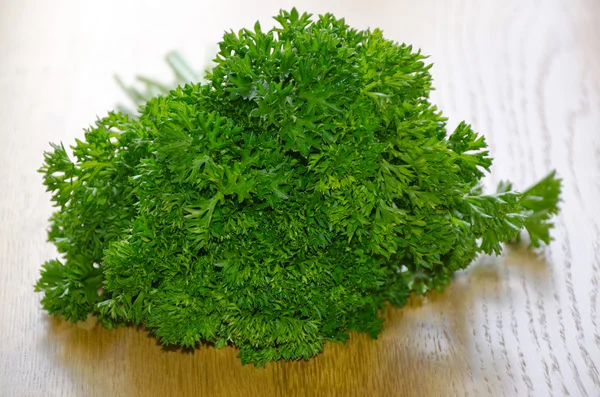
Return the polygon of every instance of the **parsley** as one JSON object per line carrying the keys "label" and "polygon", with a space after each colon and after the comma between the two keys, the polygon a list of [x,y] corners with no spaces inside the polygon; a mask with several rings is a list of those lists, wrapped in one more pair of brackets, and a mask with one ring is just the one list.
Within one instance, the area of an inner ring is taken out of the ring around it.
{"label": "parsley", "polygon": [[556,213],[561,185],[554,172],[521,194],[502,182],[495,194],[483,195],[480,181],[492,163],[485,141],[464,122],[448,135],[445,117],[428,99],[432,79],[424,56],[410,46],[385,40],[380,30],[358,31],[328,13],[311,22],[311,16],[293,10],[274,17],[281,26],[264,33],[258,23],[250,30],[226,33],[206,82],[182,86],[141,105],[138,117],[110,112],[72,146],[72,157],[61,144],[45,155],[44,180],[58,209],[50,219],[49,239],[64,257],[46,262],[35,290],[44,291],[43,306],[49,312],[77,322],[93,313],[107,327],[125,324],[143,324],[164,343],[192,347],[201,342],[238,346],[241,362],[261,365],[274,360],[307,359],[321,352],[325,341],[344,341],[353,329],[376,337],[382,330],[381,312],[387,301],[401,307],[409,295],[447,287],[454,272],[468,266],[479,253],[501,253],[502,243],[518,238],[522,228],[528,230],[533,248],[550,241],[551,216]]}
{"label": "parsley", "polygon": [[[183,85],[192,82],[197,82],[202,81],[202,76],[194,71],[183,56],[175,51],[171,51],[164,57],[167,64],[174,76],[174,83],[165,83],[142,76],[137,76],[136,81],[137,85],[142,86],[139,88],[134,85],[127,86],[122,79],[117,75],[115,75],[115,81],[136,107],[142,106],[149,100],[155,96],[168,94],[171,86]],[[136,114],[136,111],[120,104],[116,108],[122,113],[132,115]]]}

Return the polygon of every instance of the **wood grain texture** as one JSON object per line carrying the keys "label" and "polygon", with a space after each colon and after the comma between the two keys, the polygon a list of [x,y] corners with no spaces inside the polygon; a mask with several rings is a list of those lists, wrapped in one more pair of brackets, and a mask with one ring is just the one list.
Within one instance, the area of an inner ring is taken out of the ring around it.
{"label": "wood grain texture", "polygon": [[128,77],[138,72],[159,77],[167,74],[160,57],[173,48],[182,50],[197,66],[202,64],[225,29],[251,26],[259,18],[265,28],[279,8],[293,5],[291,1],[219,1],[132,1],[0,0],[0,303],[0,396],[557,396],[600,396],[600,2],[596,0],[435,0],[303,1],[301,9],[317,13],[332,11],[358,28],[381,27],[389,38],[414,44],[432,57],[436,91],[432,97],[450,119],[450,127],[465,119],[488,138],[495,161],[489,185],[508,178],[523,188],[555,167],[564,179],[564,200],[554,233],[555,241],[539,254],[515,248],[496,258],[483,257],[458,276],[446,292],[412,300],[407,307],[387,311],[385,331],[378,340],[354,334],[346,345],[328,344],[321,355],[307,362],[275,363],[262,370],[240,365],[235,349],[200,348],[194,354],[163,350],[142,328],[106,330],[90,322],[74,325],[50,318],[42,311],[33,289],[41,264],[56,253],[44,238],[51,205],[36,171],[49,141],[71,142],[84,128],[124,98],[112,80],[113,72]]}

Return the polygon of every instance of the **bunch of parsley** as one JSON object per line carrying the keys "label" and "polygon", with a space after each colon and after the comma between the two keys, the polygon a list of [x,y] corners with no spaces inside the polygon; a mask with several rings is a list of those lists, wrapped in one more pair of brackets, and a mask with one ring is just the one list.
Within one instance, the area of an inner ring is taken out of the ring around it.
{"label": "bunch of parsley", "polygon": [[260,365],[272,360],[307,359],[321,352],[325,341],[345,341],[352,329],[376,337],[382,328],[381,312],[387,301],[401,307],[410,294],[443,289],[457,270],[465,268],[479,253],[500,253],[503,243],[517,238],[524,227],[534,248],[549,241],[550,219],[559,202],[560,182],[553,172],[522,194],[503,182],[495,194],[483,195],[480,181],[492,163],[484,139],[463,123],[448,134],[444,116],[428,100],[432,79],[423,55],[406,45],[386,40],[379,30],[358,31],[328,13],[315,19],[293,10],[274,17],[280,26],[264,33],[257,22],[253,30],[226,33],[206,83],[185,85],[141,105],[139,117],[110,112],[72,146],[72,155],[60,144],[45,154],[44,179],[58,210],[52,215],[49,237],[63,257],[45,263],[36,289],[45,293],[41,303],[48,312],[75,321],[94,315],[107,327],[125,324],[143,324],[164,343],[193,347],[200,342],[237,346],[242,362]]}

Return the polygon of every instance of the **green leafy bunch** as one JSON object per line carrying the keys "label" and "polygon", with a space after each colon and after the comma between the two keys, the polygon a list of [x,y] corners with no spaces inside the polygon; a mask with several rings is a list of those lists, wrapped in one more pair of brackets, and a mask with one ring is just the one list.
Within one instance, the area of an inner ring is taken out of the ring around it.
{"label": "green leafy bunch", "polygon": [[350,331],[366,332],[375,337],[381,332],[384,304],[403,305],[410,294],[443,289],[457,270],[466,268],[479,253],[500,254],[503,243],[518,238],[521,229],[527,229],[533,248],[550,241],[551,216],[556,213],[561,183],[553,172],[522,194],[503,182],[495,194],[483,195],[480,181],[492,163],[484,139],[463,122],[449,134],[444,116],[428,99],[432,80],[425,57],[408,46],[384,39],[380,30],[357,31],[329,13],[314,19],[295,10],[274,17],[280,25],[264,33],[258,23],[250,30],[226,33],[206,83],[184,85],[141,105],[138,118],[111,112],[72,146],[72,155],[61,145],[54,145],[41,169],[57,210],[52,217],[49,237],[63,257],[45,263],[36,289],[44,292],[43,305],[48,312],[75,321],[94,315],[107,327],[124,324],[143,324],[164,343],[192,347],[200,343],[237,346],[242,362],[261,365],[274,360],[308,359],[322,351],[325,341],[345,341]]}

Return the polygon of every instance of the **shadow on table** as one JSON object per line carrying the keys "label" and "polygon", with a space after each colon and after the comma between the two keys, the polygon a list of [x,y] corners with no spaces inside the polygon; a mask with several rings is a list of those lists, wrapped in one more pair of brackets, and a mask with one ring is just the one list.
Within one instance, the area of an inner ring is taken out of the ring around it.
{"label": "shadow on table", "polygon": [[425,297],[413,297],[403,309],[387,308],[384,331],[377,340],[354,333],[346,344],[328,343],[323,353],[307,362],[281,362],[268,364],[266,369],[241,365],[234,348],[217,349],[206,345],[192,352],[163,349],[141,326],[107,330],[90,322],[76,325],[48,318],[48,343],[57,343],[55,358],[68,372],[74,384],[87,396],[387,396],[443,396],[502,392],[500,383],[493,385],[481,370],[484,353],[481,349],[486,343],[481,331],[484,308],[492,305],[507,306],[505,293],[508,284],[524,278],[547,284],[550,270],[544,259],[518,247],[509,251],[506,258],[481,258],[466,271],[457,274],[453,283],[443,294],[433,293]]}

